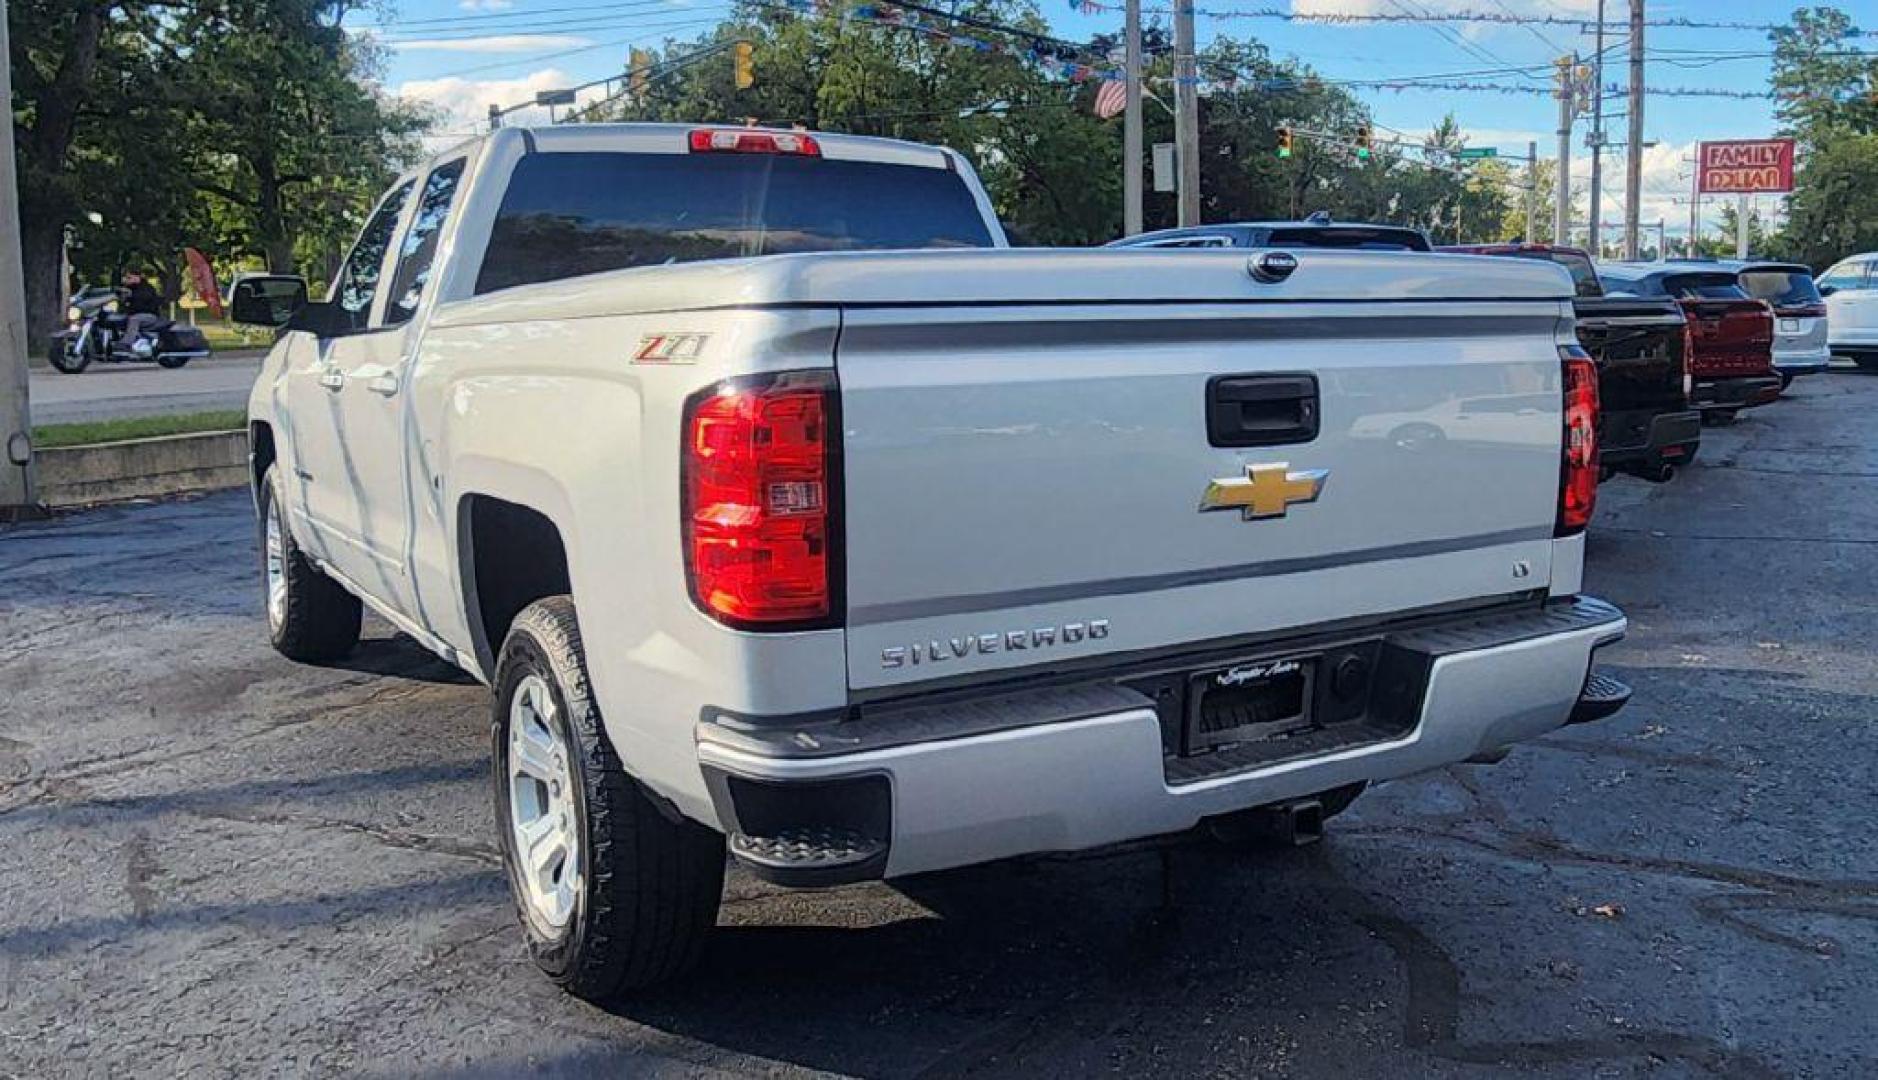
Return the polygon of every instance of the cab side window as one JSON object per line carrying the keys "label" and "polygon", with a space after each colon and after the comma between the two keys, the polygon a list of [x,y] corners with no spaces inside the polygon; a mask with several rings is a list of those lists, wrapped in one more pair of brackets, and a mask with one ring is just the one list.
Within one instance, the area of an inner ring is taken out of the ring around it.
{"label": "cab side window", "polygon": [[460,158],[435,168],[425,181],[412,223],[403,240],[385,319],[386,325],[398,325],[410,320],[416,313],[436,254],[442,231],[466,166],[466,160]]}
{"label": "cab side window", "polygon": [[382,201],[366,224],[343,266],[332,292],[333,302],[339,310],[339,320],[344,330],[357,331],[367,328],[374,299],[377,294],[382,267],[402,210],[412,190],[413,182],[406,181]]}

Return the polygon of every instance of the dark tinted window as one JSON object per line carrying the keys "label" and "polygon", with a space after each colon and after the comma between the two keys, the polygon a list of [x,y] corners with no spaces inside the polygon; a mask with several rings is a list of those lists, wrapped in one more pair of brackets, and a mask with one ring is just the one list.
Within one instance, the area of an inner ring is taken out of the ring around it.
{"label": "dark tinted window", "polygon": [[379,282],[384,259],[393,236],[399,216],[413,186],[408,180],[386,197],[368,221],[347,258],[333,292],[333,297],[352,330],[366,327]]}
{"label": "dark tinted window", "polygon": [[1271,229],[1261,246],[1380,250],[1431,251],[1432,247],[1423,233],[1412,229],[1322,226]]}
{"label": "dark tinted window", "polygon": [[524,157],[517,165],[496,220],[477,284],[477,293],[623,268],[776,253],[991,246],[993,240],[969,189],[959,175],[947,169],[769,154],[540,153]]}
{"label": "dark tinted window", "polygon": [[1664,287],[1673,296],[1684,299],[1743,299],[1746,295],[1735,275],[1724,272],[1667,275],[1663,280]]}
{"label": "dark tinted window", "polygon": [[426,180],[413,221],[403,240],[385,323],[392,325],[404,323],[415,314],[435,256],[441,233],[466,164],[465,159],[458,159],[435,168]]}
{"label": "dark tinted window", "polygon": [[1768,301],[1776,308],[1800,307],[1821,304],[1823,300],[1810,273],[1799,269],[1766,268],[1746,270],[1740,276],[1740,283],[1750,296]]}

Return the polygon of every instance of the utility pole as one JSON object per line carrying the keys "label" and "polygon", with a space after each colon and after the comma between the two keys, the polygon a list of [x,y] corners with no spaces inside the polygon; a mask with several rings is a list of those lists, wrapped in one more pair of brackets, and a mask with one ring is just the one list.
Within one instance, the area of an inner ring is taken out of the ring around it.
{"label": "utility pole", "polygon": [[1538,172],[1537,141],[1528,141],[1528,187],[1527,191],[1525,241],[1530,244],[1536,240],[1536,216],[1538,212]]}
{"label": "utility pole", "polygon": [[1174,19],[1175,40],[1173,69],[1175,77],[1178,208],[1178,226],[1200,225],[1200,159],[1193,0],[1175,0]]}
{"label": "utility pole", "polygon": [[1557,181],[1554,232],[1554,243],[1563,245],[1569,243],[1571,173],[1570,168],[1571,144],[1575,103],[1574,85],[1577,57],[1573,54],[1561,57],[1558,61],[1557,95],[1559,100]]}
{"label": "utility pole", "polygon": [[1592,163],[1590,177],[1590,195],[1588,245],[1593,259],[1601,257],[1600,235],[1601,213],[1601,162],[1604,134],[1602,126],[1604,38],[1605,0],[1598,0],[1595,39],[1595,53],[1593,64],[1596,85],[1593,100],[1593,116],[1591,138]]}
{"label": "utility pole", "polygon": [[1737,204],[1736,259],[1745,259],[1749,257],[1750,239],[1749,223],[1751,210],[1749,196],[1745,194],[1739,194]]}
{"label": "utility pole", "polygon": [[1623,245],[1624,258],[1629,261],[1637,259],[1643,145],[1644,99],[1644,0],[1630,0],[1628,115],[1628,144],[1626,148],[1626,202]]}
{"label": "utility pole", "polygon": [[1124,236],[1133,236],[1143,231],[1143,179],[1142,164],[1143,146],[1142,83],[1141,78],[1143,66],[1140,0],[1126,0],[1125,53],[1124,173],[1123,182],[1124,212]]}
{"label": "utility pole", "polygon": [[[0,140],[0,445],[0,520],[12,520],[37,513],[36,481],[30,434],[27,324],[23,282],[18,191],[14,141],[10,133]],[[0,86],[11,96],[10,59],[6,0],[0,0]]]}

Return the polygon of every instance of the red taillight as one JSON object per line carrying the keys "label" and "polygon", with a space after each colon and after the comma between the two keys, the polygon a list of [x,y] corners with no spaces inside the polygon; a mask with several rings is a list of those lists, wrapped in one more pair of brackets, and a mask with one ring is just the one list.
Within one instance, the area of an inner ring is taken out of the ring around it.
{"label": "red taillight", "polygon": [[692,153],[726,152],[731,153],[762,153],[820,157],[820,148],[815,139],[807,134],[749,129],[696,129],[689,132],[689,148]]}
{"label": "red taillight", "polygon": [[708,613],[726,624],[754,628],[803,628],[836,623],[835,502],[839,439],[834,378],[831,372],[799,372],[726,383],[693,397],[685,406],[683,470],[685,555],[693,599]]}
{"label": "red taillight", "polygon": [[1599,477],[1599,458],[1597,436],[1599,409],[1596,367],[1589,355],[1577,345],[1560,346],[1563,394],[1563,441],[1559,495],[1555,535],[1563,537],[1579,533],[1586,528],[1593,514]]}

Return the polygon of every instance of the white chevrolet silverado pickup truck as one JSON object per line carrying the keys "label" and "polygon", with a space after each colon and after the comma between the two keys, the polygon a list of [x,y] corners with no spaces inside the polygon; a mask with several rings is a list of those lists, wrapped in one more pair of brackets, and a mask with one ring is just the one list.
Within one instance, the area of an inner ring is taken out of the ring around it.
{"label": "white chevrolet silverado pickup truck", "polygon": [[[1368,783],[1504,754],[1510,744],[1616,711],[1630,692],[1592,663],[1626,628],[1619,610],[1581,594],[1584,536],[1597,481],[1595,371],[1574,341],[1571,281],[1553,265],[1390,251],[1010,250],[970,166],[954,152],[893,141],[757,129],[576,125],[499,131],[436,158],[398,182],[373,211],[324,303],[293,277],[248,277],[233,292],[238,320],[283,328],[251,396],[252,453],[273,645],[298,661],[333,661],[358,642],[363,606],[493,688],[494,798],[509,879],[533,957],[572,993],[601,998],[674,975],[695,959],[718,909],[727,854],[773,882],[816,887],[1189,831],[1310,837]],[[1374,417],[1424,416],[1439,435],[1398,441]],[[1506,402],[1491,424],[1453,421],[1459,402]]]}

